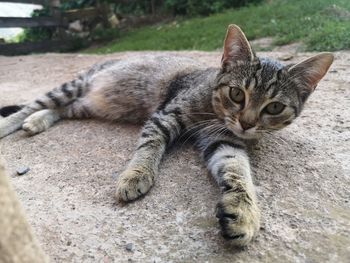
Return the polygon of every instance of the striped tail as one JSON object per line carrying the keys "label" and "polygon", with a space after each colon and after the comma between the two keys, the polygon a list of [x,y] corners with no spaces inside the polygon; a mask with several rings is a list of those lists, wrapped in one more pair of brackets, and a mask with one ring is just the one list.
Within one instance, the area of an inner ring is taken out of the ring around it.
{"label": "striped tail", "polygon": [[89,86],[89,82],[87,77],[81,76],[80,77],[70,82],[65,83],[59,87],[52,90],[48,92],[44,95],[38,98],[33,102],[21,107],[22,106],[8,106],[1,109],[0,110],[3,114],[9,116],[0,120],[0,139],[8,135],[21,128],[24,120],[29,116],[35,112],[45,109],[55,109],[63,107],[70,104],[80,97],[84,96],[88,92]]}
{"label": "striped tail", "polygon": [[8,117],[8,116],[17,112],[21,110],[24,106],[22,105],[9,105],[11,106],[6,106],[2,108],[0,108],[0,116],[4,117]]}

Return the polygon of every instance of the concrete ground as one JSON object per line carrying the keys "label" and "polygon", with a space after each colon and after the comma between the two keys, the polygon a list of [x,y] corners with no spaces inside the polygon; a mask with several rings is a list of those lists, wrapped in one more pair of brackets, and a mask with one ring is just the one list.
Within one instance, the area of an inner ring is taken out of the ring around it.
{"label": "concrete ground", "polygon": [[[140,130],[137,126],[114,124],[94,120],[72,121],[63,121],[43,133],[33,137],[27,137],[22,130],[1,140],[1,153],[7,161],[9,173],[32,224],[44,249],[54,262],[313,262],[350,262],[350,52],[337,52],[334,65],[311,97],[301,117],[286,129],[264,139],[251,149],[253,171],[262,213],[262,227],[257,239],[244,249],[240,250],[230,248],[221,237],[214,213],[219,191],[212,179],[208,176],[195,150],[190,146],[183,146],[169,153],[165,158],[155,185],[148,195],[142,199],[124,206],[115,203],[114,194],[116,178],[131,156]],[[68,54],[53,54],[12,57],[0,57],[0,106],[15,103],[23,103],[73,77],[79,71],[87,68],[94,63],[112,58],[127,58],[141,53],[119,53],[105,56]],[[221,55],[216,52],[171,52],[196,58],[211,65],[219,65]],[[292,59],[286,63],[299,61],[311,54],[300,53],[291,55],[285,52],[261,53],[265,56]],[[22,176],[16,176],[16,169],[24,166],[30,167],[30,171]]]}

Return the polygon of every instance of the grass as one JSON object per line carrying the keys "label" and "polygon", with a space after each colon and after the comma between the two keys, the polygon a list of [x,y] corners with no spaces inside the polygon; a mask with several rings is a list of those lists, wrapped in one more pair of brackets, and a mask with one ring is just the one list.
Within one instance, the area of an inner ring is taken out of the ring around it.
{"label": "grass", "polygon": [[214,50],[222,47],[223,40],[227,25],[234,23],[240,25],[249,40],[264,37],[273,37],[276,45],[281,45],[299,41],[304,42],[307,51],[329,51],[350,49],[350,0],[270,0],[262,4],[255,6],[250,6],[206,17],[188,19],[182,18],[171,23],[154,26],[149,26],[127,32],[121,34],[119,38],[101,47],[87,50],[91,53],[108,53],[120,51],[135,50]]}

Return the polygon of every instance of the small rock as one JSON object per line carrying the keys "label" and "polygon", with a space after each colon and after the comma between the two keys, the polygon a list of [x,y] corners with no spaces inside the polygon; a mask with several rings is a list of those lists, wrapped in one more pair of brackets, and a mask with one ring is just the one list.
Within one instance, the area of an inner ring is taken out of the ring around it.
{"label": "small rock", "polygon": [[333,73],[337,73],[339,71],[335,70],[331,70],[328,72]]}
{"label": "small rock", "polygon": [[134,247],[133,243],[128,243],[125,248],[126,248],[127,251],[131,251],[131,253],[134,249]]}
{"label": "small rock", "polygon": [[21,167],[19,168],[18,168],[16,172],[17,172],[18,175],[23,175],[27,173],[30,169],[29,167]]}
{"label": "small rock", "polygon": [[67,241],[66,245],[69,246],[71,246],[72,242],[73,241],[68,240],[70,241]]}
{"label": "small rock", "polygon": [[70,28],[68,29],[74,32],[81,32],[83,31],[83,27],[82,23],[78,20],[75,21],[69,24],[68,28]]}
{"label": "small rock", "polygon": [[116,28],[119,24],[120,23],[116,15],[114,13],[112,16],[108,18],[109,23],[111,27],[112,28]]}
{"label": "small rock", "polygon": [[291,60],[294,56],[291,54],[285,54],[287,55],[283,55],[279,57],[280,60],[285,61]]}

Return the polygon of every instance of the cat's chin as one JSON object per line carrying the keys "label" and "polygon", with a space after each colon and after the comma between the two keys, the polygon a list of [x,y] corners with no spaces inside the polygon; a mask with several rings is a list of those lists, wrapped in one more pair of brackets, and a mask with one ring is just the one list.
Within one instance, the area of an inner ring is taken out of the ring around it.
{"label": "cat's chin", "polygon": [[261,138],[263,136],[259,133],[254,132],[256,131],[249,131],[251,130],[244,131],[240,130],[230,127],[228,127],[231,132],[236,136],[241,139],[248,140],[256,140]]}
{"label": "cat's chin", "polygon": [[256,140],[261,138],[261,135],[260,134],[252,133],[243,132],[237,133],[234,132],[235,135],[240,138],[246,140]]}

